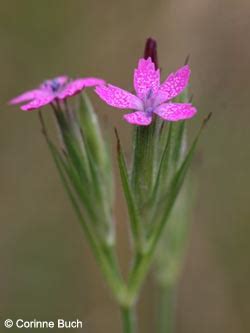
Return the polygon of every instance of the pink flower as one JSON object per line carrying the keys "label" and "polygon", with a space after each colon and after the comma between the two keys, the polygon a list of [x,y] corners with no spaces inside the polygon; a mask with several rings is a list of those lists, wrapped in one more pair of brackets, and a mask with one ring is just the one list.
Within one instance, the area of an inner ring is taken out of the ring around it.
{"label": "pink flower", "polygon": [[131,124],[145,126],[149,125],[152,121],[153,115],[155,114],[159,116],[164,120],[171,121],[177,121],[187,119],[193,117],[198,110],[189,103],[174,103],[169,101],[177,96],[187,87],[191,72],[189,66],[186,65],[178,70],[177,72],[170,74],[164,82],[160,85],[160,71],[155,69],[155,66],[150,57],[146,60],[142,58],[139,60],[138,67],[134,72],[134,87],[136,94],[133,94],[120,88],[110,84],[97,86],[95,91],[101,99],[111,106],[118,108],[135,110],[135,112],[129,113],[124,115],[124,119]]}
{"label": "pink flower", "polygon": [[38,109],[46,105],[51,103],[55,100],[64,100],[79,93],[86,87],[95,86],[99,84],[104,84],[106,81],[96,78],[81,78],[73,80],[69,80],[68,76],[60,76],[55,78],[44,82],[36,89],[28,91],[20,95],[13,99],[8,103],[13,104],[17,104],[25,102],[29,102],[21,106],[21,110],[28,111]]}

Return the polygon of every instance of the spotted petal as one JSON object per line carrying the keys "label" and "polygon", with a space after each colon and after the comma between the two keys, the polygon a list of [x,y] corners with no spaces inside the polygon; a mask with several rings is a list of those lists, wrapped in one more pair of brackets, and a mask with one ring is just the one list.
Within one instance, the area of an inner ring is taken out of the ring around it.
{"label": "spotted petal", "polygon": [[67,84],[57,95],[58,98],[61,99],[65,99],[69,97],[73,96],[79,93],[86,87],[94,86],[103,84],[106,82],[105,81],[100,79],[94,78],[79,78],[81,79],[77,79]]}
{"label": "spotted petal", "polygon": [[95,90],[98,96],[108,104],[112,106],[117,108],[130,109],[141,110],[143,109],[143,105],[141,100],[136,96],[122,89],[117,87],[110,84],[106,85],[97,86]]}
{"label": "spotted petal", "polygon": [[56,97],[52,94],[50,94],[44,95],[46,94],[42,95],[37,98],[36,98],[29,103],[22,106],[21,107],[22,110],[25,111],[30,111],[41,108],[42,107],[52,102],[55,98]]}
{"label": "spotted petal", "polygon": [[17,104],[31,100],[39,96],[40,93],[41,95],[41,91],[38,89],[34,90],[31,90],[24,93],[16,97],[9,101],[10,104]]}
{"label": "spotted petal", "polygon": [[191,73],[191,71],[188,65],[183,66],[185,67],[180,68],[177,72],[170,74],[160,87],[159,90],[157,98],[158,104],[169,100],[177,96],[187,87]]}
{"label": "spotted petal", "polygon": [[123,116],[126,121],[131,124],[141,126],[146,126],[150,124],[152,120],[152,115],[150,114],[145,113],[147,112],[143,112],[137,111],[139,112],[135,112],[127,114],[126,114]]}
{"label": "spotted petal", "polygon": [[165,120],[171,121],[175,121],[184,120],[190,118],[192,118],[196,113],[197,112],[196,108],[191,105],[193,104],[185,103],[166,103],[161,105],[154,110],[155,115],[156,114]]}
{"label": "spotted petal", "polygon": [[158,92],[160,81],[160,74],[159,70],[155,70],[155,66],[150,57],[146,60],[142,58],[142,59],[139,60],[138,67],[134,72],[134,87],[138,97],[142,99],[144,99],[150,94],[155,94]]}
{"label": "spotted petal", "polygon": [[86,88],[87,87],[88,87],[100,85],[104,85],[105,83],[106,82],[102,79],[93,77],[88,77],[86,78],[82,78],[77,80],[82,81]]}

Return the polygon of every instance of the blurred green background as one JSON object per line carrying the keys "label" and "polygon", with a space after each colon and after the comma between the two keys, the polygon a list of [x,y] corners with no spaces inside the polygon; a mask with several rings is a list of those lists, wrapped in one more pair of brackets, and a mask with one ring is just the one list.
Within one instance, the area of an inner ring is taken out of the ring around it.
{"label": "blurred green background", "polygon": [[[14,96],[35,86],[44,79],[65,73],[71,76],[100,76],[113,83],[128,89],[132,88],[132,71],[143,51],[145,39],[150,36],[158,40],[160,64],[165,75],[182,65],[187,54],[191,54],[192,80],[192,90],[194,94],[194,104],[199,108],[199,114],[189,127],[191,135],[207,112],[213,111],[213,117],[199,145],[199,151],[193,165],[193,171],[196,176],[197,197],[185,268],[179,287],[177,314],[177,333],[246,333],[250,331],[249,301],[250,295],[250,266],[249,261],[250,241],[250,174],[250,113],[249,102],[250,80],[250,47],[248,39],[250,27],[250,3],[246,0],[188,0],[129,0],[123,1],[71,0],[0,0],[0,95],[1,110],[0,127],[0,266],[0,318],[48,319],[61,318],[72,320],[78,317],[86,322],[83,331],[92,333],[121,331],[119,314],[81,233],[80,227],[64,192],[54,165],[40,131],[37,113],[25,113],[7,106],[7,101]],[[129,148],[129,134],[132,128],[123,122],[120,110],[109,109],[92,94],[103,128],[108,128],[113,143],[113,126],[118,126],[124,144]],[[154,283],[149,279],[143,293],[140,309],[141,333],[152,333],[154,325]],[[126,212],[122,196],[118,191],[116,207],[120,257],[125,267],[128,257],[126,230]],[[77,332],[68,328],[67,332]],[[1,332],[5,330],[1,324]]]}

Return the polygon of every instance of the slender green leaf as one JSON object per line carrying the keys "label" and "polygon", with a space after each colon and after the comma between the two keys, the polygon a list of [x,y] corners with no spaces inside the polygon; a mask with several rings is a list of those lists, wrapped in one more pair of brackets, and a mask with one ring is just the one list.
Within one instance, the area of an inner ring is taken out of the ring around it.
{"label": "slender green leaf", "polygon": [[103,138],[102,137],[97,117],[91,102],[86,93],[83,93],[80,97],[80,108],[78,113],[84,137],[88,145],[94,160],[99,164],[103,166],[106,162],[107,157],[106,155],[106,151]]}
{"label": "slender green leaf", "polygon": [[179,192],[185,178],[187,172],[194,153],[199,139],[202,131],[210,118],[211,114],[209,114],[207,118],[203,121],[202,125],[187,154],[185,158],[180,167],[174,176],[171,182],[170,187],[167,198],[163,197],[164,202],[166,202],[165,208],[161,218],[160,223],[155,225],[155,228],[151,235],[149,241],[149,248],[155,248],[158,240],[162,233],[164,227],[168,219],[168,217],[174,204]]}
{"label": "slender green leaf", "polygon": [[144,237],[138,209],[137,206],[132,189],[130,184],[129,179],[126,163],[120,142],[120,141],[117,130],[115,128],[115,132],[117,141],[117,146],[118,162],[121,179],[123,188],[123,190],[126,200],[130,219],[131,229],[134,241],[134,245],[138,245],[140,249],[143,245],[142,242]]}
{"label": "slender green leaf", "polygon": [[81,126],[83,136],[85,141],[88,158],[93,173],[93,169],[98,170],[99,180],[98,178],[99,185],[105,193],[106,201],[109,200],[112,206],[114,195],[114,187],[112,167],[112,160],[108,145],[104,139],[103,139],[98,120],[98,118],[91,103],[91,102],[86,93],[83,93],[80,97],[80,106],[78,114]]}
{"label": "slender green leaf", "polygon": [[107,184],[103,181],[104,175],[104,171],[101,166],[97,164],[94,160],[92,155],[89,149],[88,145],[86,145],[87,150],[87,154],[89,161],[91,181],[91,190],[94,194],[93,202],[95,207],[98,207],[97,211],[99,228],[103,235],[109,243],[114,243],[114,227],[112,217],[112,197],[109,197],[109,192],[107,188]]}
{"label": "slender green leaf", "polygon": [[44,135],[49,148],[59,173],[60,177],[74,209],[80,222],[95,257],[106,279],[108,284],[113,292],[114,297],[116,298],[118,302],[122,302],[124,297],[125,289],[124,283],[120,276],[118,269],[115,267],[115,263],[113,257],[113,247],[108,246],[106,243],[104,247],[103,246],[98,239],[95,234],[91,229],[91,225],[88,224],[82,215],[81,210],[70,186],[67,179],[66,171],[62,162],[61,156],[57,149],[51,141],[48,136],[44,122],[41,114],[39,111],[39,117],[41,122],[42,128],[42,132]]}
{"label": "slender green leaf", "polygon": [[[71,118],[67,120],[63,112],[58,112],[56,111],[54,112],[65,147],[71,161],[82,180],[85,184],[88,180],[89,173],[89,169],[88,160],[86,154],[86,150],[84,142],[80,132],[80,128],[76,122],[75,116],[74,114],[68,115],[68,119],[70,117]],[[73,120],[76,123],[72,124]],[[68,112],[69,114],[69,109]]]}
{"label": "slender green leaf", "polygon": [[169,199],[166,206],[165,211],[159,224],[155,225],[155,229],[152,233],[147,244],[147,248],[145,254],[138,259],[133,266],[129,276],[128,286],[129,292],[129,298],[131,301],[135,300],[137,294],[148,271],[154,256],[155,252],[156,246],[168,219],[169,213],[170,213],[180,189],[184,179],[190,163],[198,141],[201,133],[204,127],[212,114],[208,114],[210,115],[204,120],[200,129],[186,157],[181,166],[174,177],[171,187]]}

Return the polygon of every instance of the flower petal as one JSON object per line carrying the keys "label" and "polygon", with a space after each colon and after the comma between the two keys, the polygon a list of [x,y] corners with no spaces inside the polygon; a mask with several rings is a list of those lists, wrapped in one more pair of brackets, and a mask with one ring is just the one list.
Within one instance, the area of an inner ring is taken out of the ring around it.
{"label": "flower petal", "polygon": [[22,106],[21,107],[22,110],[25,111],[30,111],[41,108],[41,107],[46,105],[52,102],[55,98],[56,97],[52,94],[48,95],[50,94],[45,95],[45,94],[36,98],[29,103]]}
{"label": "flower petal", "polygon": [[69,78],[66,76],[60,76],[56,77],[50,81],[55,80],[56,81],[61,85],[65,84],[68,80]]}
{"label": "flower petal", "polygon": [[126,114],[123,116],[126,121],[131,124],[141,126],[146,126],[150,124],[152,120],[152,115],[150,114],[145,113],[147,112],[143,112],[137,111],[139,112],[135,112],[127,114]]}
{"label": "flower petal", "polygon": [[191,71],[188,65],[183,66],[185,67],[180,68],[177,72],[170,74],[167,78],[162,84],[159,89],[157,100],[159,104],[175,97],[178,95],[187,87],[191,73]]}
{"label": "flower petal", "polygon": [[83,82],[86,87],[88,87],[100,85],[104,85],[105,83],[106,82],[102,79],[93,77],[88,77],[86,78],[82,78],[78,79],[78,80]]}
{"label": "flower petal", "polygon": [[196,108],[191,105],[193,104],[185,103],[167,103],[161,105],[154,110],[155,115],[156,114],[165,120],[171,121],[175,121],[184,120],[190,118],[191,118],[195,115],[197,111]]}
{"label": "flower petal", "polygon": [[155,70],[155,66],[150,57],[146,60],[142,58],[142,59],[139,60],[138,67],[134,72],[134,87],[137,94],[139,98],[144,99],[149,95],[147,94],[156,94],[158,91],[160,83],[160,74],[159,70]]}
{"label": "flower petal", "polygon": [[141,100],[136,96],[122,89],[117,87],[110,84],[106,85],[103,85],[96,87],[95,91],[100,98],[110,105],[117,108],[121,108],[130,109],[141,110],[143,109],[143,105]]}
{"label": "flower petal", "polygon": [[31,90],[24,93],[16,97],[9,101],[9,104],[17,104],[34,99],[35,98],[41,94],[41,91],[38,89],[34,90]]}
{"label": "flower petal", "polygon": [[94,78],[79,78],[81,79],[77,79],[69,83],[57,94],[57,98],[61,99],[65,99],[69,97],[73,96],[79,93],[86,87],[94,86],[103,84],[106,82],[105,81],[100,79]]}

